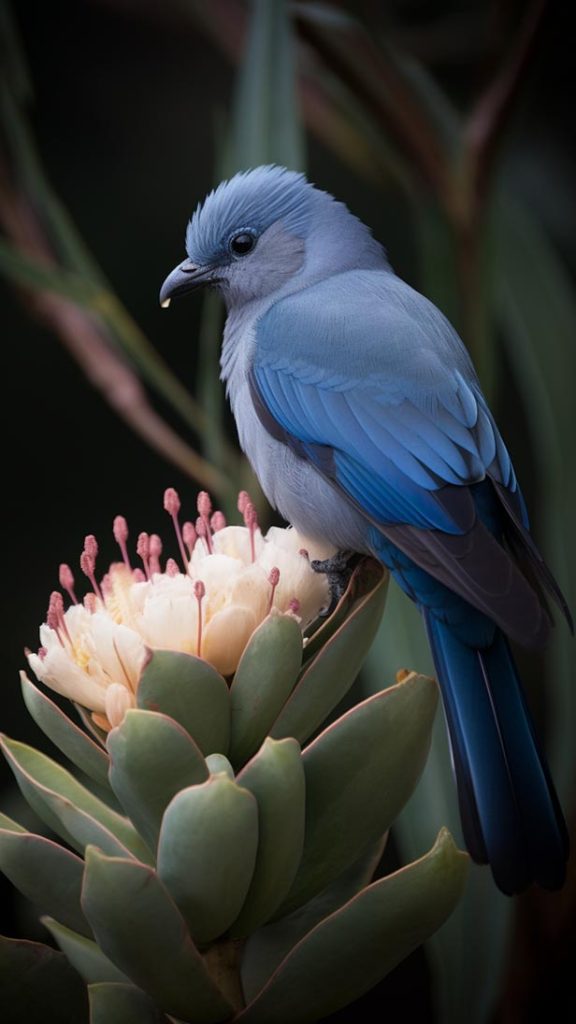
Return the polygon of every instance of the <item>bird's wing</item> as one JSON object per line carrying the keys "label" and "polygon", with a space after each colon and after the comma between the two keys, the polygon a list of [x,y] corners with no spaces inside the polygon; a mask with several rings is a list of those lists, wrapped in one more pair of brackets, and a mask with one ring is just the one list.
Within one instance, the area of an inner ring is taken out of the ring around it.
{"label": "bird's wing", "polygon": [[492,532],[502,532],[476,500],[471,485],[489,476],[506,496],[522,531],[527,525],[510,458],[485,402],[463,346],[443,316],[431,304],[390,274],[353,271],[278,302],[258,323],[250,382],[257,413],[267,430],[309,461],[360,510],[367,520],[423,568],[517,636],[539,632],[542,618],[538,597]]}

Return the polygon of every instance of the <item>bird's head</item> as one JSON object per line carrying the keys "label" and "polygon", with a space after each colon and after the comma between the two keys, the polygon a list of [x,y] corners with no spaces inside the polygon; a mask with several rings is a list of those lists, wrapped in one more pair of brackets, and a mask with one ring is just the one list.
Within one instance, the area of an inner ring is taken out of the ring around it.
{"label": "bird's head", "polygon": [[188,225],[186,236],[187,259],[177,266],[165,280],[160,293],[160,302],[166,306],[170,299],[204,285],[218,286],[223,293],[228,305],[238,305],[280,290],[293,278],[303,275],[303,281],[354,266],[365,266],[383,259],[383,250],[374,240],[367,228],[350,213],[345,206],[310,184],[302,174],[271,165],[240,173],[219,185],[197,208]]}

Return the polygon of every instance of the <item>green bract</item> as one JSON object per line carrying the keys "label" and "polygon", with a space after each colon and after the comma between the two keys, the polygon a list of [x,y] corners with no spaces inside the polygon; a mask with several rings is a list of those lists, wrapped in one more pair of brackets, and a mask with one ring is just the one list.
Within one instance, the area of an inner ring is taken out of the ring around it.
{"label": "green bract", "polygon": [[0,1003],[9,1006],[8,1022],[36,1024],[46,1003],[63,1007],[59,1020],[85,1024],[125,1024],[155,1022],[278,1024],[318,1021],[363,994],[445,921],[461,894],[468,862],[443,829],[429,854],[394,874],[372,881],[390,825],[413,791],[425,763],[437,701],[435,682],[414,673],[321,726],[351,685],[372,640],[383,609],[387,581],[383,570],[368,559],[359,566],[339,607],[304,645],[294,616],[272,613],[255,631],[230,682],[200,659],[172,651],[153,652],[142,673],[137,704],[100,744],[24,677],[23,689],[27,707],[41,729],[91,783],[89,788],[53,759],[6,737],[1,746],[22,792],[38,816],[67,846],[33,833],[0,814],[0,869],[47,916],[42,919],[62,952],[37,944],[5,939],[0,946]]}

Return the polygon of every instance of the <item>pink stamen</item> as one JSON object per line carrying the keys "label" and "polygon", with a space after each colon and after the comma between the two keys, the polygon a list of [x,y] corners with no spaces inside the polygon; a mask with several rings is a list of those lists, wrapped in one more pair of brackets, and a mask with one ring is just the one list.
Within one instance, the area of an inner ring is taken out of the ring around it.
{"label": "pink stamen", "polygon": [[99,550],[97,541],[94,535],[86,535],[84,543],[84,549],[95,562],[98,555]]}
{"label": "pink stamen", "polygon": [[69,595],[74,605],[78,604],[74,589],[74,583],[75,583],[73,574],[68,564],[62,563],[59,568],[59,581],[61,586]]}
{"label": "pink stamen", "polygon": [[151,534],[150,537],[149,551],[150,563],[150,570],[152,574],[159,573],[161,572],[160,558],[163,548],[161,538],[155,534]]}
{"label": "pink stamen", "polygon": [[205,526],[205,531],[204,535],[209,553],[213,553],[210,522],[210,518],[212,511],[212,505],[210,497],[207,492],[202,491],[198,493],[197,504],[197,508],[199,515]]}
{"label": "pink stamen", "polygon": [[197,537],[196,531],[194,526],[189,520],[183,524],[182,530],[184,543],[185,543],[188,550],[190,559],[192,558],[194,547],[196,543]]}
{"label": "pink stamen", "polygon": [[85,548],[80,557],[80,567],[82,571],[88,578],[97,597],[102,598],[101,590],[95,576],[95,559],[86,548]]}
{"label": "pink stamen", "polygon": [[37,652],[38,656],[41,660],[44,660],[48,652],[47,653],[47,648],[43,647],[40,647]]}
{"label": "pink stamen", "polygon": [[173,577],[180,574],[180,568],[177,562],[172,558],[168,558],[166,565],[166,574],[171,577]]}
{"label": "pink stamen", "polygon": [[270,613],[273,605],[275,593],[280,577],[280,571],[277,567],[273,567],[268,576],[268,581],[271,586],[271,590],[267,612]]}
{"label": "pink stamen", "polygon": [[256,508],[249,499],[244,506],[243,513],[244,522],[250,533],[251,562],[254,562],[256,558],[255,545],[255,534],[258,527],[258,520]]}
{"label": "pink stamen", "polygon": [[195,527],[197,536],[203,539],[208,554],[212,554],[212,549],[210,532],[206,525],[205,520],[200,517],[196,521],[196,527]]}
{"label": "pink stamen", "polygon": [[63,616],[64,609],[62,596],[60,592],[54,590],[50,596],[48,609],[46,617],[47,625],[59,634],[60,621]]}
{"label": "pink stamen", "polygon": [[167,488],[164,494],[164,509],[171,515],[175,530],[185,573],[187,572],[188,562],[185,549],[178,516],[181,507],[181,503],[177,491],[173,488]]}
{"label": "pink stamen", "polygon": [[211,518],[210,523],[212,531],[215,533],[223,529],[227,526],[227,522],[225,516],[221,511],[218,510],[214,512]]}
{"label": "pink stamen", "polygon": [[146,576],[143,570],[138,567],[132,570],[132,575],[134,582],[139,583],[146,581]]}
{"label": "pink stamen", "polygon": [[123,516],[119,515],[115,517],[113,524],[113,535],[120,548],[123,560],[126,566],[131,570],[131,566],[127,549],[127,540],[129,535],[127,523],[126,519]]}
{"label": "pink stamen", "polygon": [[237,505],[239,512],[244,515],[245,508],[248,503],[252,503],[250,497],[247,491],[240,491],[238,496]]}
{"label": "pink stamen", "polygon": [[68,629],[64,614],[64,604],[62,595],[57,591],[53,591],[50,597],[47,615],[47,623],[50,628],[54,629],[62,646],[64,646],[64,636],[73,649],[73,644]]}
{"label": "pink stamen", "polygon": [[200,580],[194,582],[194,591],[198,605],[198,618],[197,641],[197,656],[201,658],[202,640],[202,601],[206,592],[204,583]]}
{"label": "pink stamen", "polygon": [[197,502],[197,509],[199,514],[204,518],[209,517],[212,512],[212,503],[209,494],[204,491],[198,493]]}
{"label": "pink stamen", "polygon": [[150,538],[147,532],[141,532],[138,537],[137,544],[137,553],[143,563],[146,579],[150,580],[150,564],[149,560],[150,550]]}
{"label": "pink stamen", "polygon": [[93,592],[89,592],[84,596],[83,601],[84,607],[91,613],[95,613],[97,610],[97,600],[95,595]]}
{"label": "pink stamen", "polygon": [[297,616],[300,610],[300,601],[296,598],[292,598],[289,603],[288,610]]}

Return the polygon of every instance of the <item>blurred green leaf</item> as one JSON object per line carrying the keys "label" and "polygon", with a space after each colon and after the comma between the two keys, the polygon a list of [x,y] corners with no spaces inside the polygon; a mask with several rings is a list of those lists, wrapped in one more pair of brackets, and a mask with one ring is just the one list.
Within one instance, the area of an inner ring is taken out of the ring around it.
{"label": "blurred green leaf", "polygon": [[84,865],[81,859],[61,846],[41,836],[0,829],[0,868],[21,893],[44,912],[54,916],[65,925],[85,935],[91,934],[80,905],[80,892]]}
{"label": "blurred green leaf", "polygon": [[48,1009],[52,1024],[88,1024],[88,1001],[86,989],[78,975],[62,954],[41,943],[18,940],[0,936],[0,1002],[3,1024],[46,1024]]}
{"label": "blurred green leaf", "polygon": [[24,701],[31,716],[39,727],[67,758],[91,778],[101,785],[108,787],[108,777],[109,759],[106,754],[87,734],[77,727],[51,699],[34,685],[25,674],[21,672],[21,684]]}
{"label": "blurred green leaf", "polygon": [[122,983],[128,980],[124,974],[107,958],[96,943],[82,935],[77,933],[50,917],[43,917],[42,922],[51,934],[62,951],[75,969],[88,984],[104,982]]}
{"label": "blurred green leaf", "polygon": [[150,998],[141,990],[132,985],[106,982],[90,985],[88,990],[90,1010],[90,1024],[168,1024],[167,1018],[161,1013]]}
{"label": "blurred green leaf", "polygon": [[[496,309],[515,374],[520,383],[537,461],[544,522],[543,547],[569,605],[575,608],[576,550],[573,525],[576,518],[576,456],[574,446],[574,400],[572,384],[576,379],[576,297],[566,269],[533,214],[508,193],[500,192],[495,205],[492,227],[496,240],[497,260],[494,269],[493,281]],[[576,691],[574,687],[574,643],[565,624],[560,622],[552,637],[547,690],[549,698],[549,752],[552,772],[560,791],[569,799],[573,796],[574,735],[576,728]]]}
{"label": "blurred green leaf", "polygon": [[149,859],[150,853],[128,820],[114,811],[77,781],[74,777],[55,761],[25,744],[3,737],[0,742],[5,756],[24,796],[42,820],[67,842],[82,853],[87,842],[96,842],[115,853],[130,853],[145,860]]}
{"label": "blurred green leaf", "polygon": [[235,170],[246,169],[268,163],[276,163],[300,171],[304,165],[304,144],[298,109],[296,88],[294,44],[286,0],[252,0],[252,13],[245,52],[238,78],[233,129],[233,150]]}

